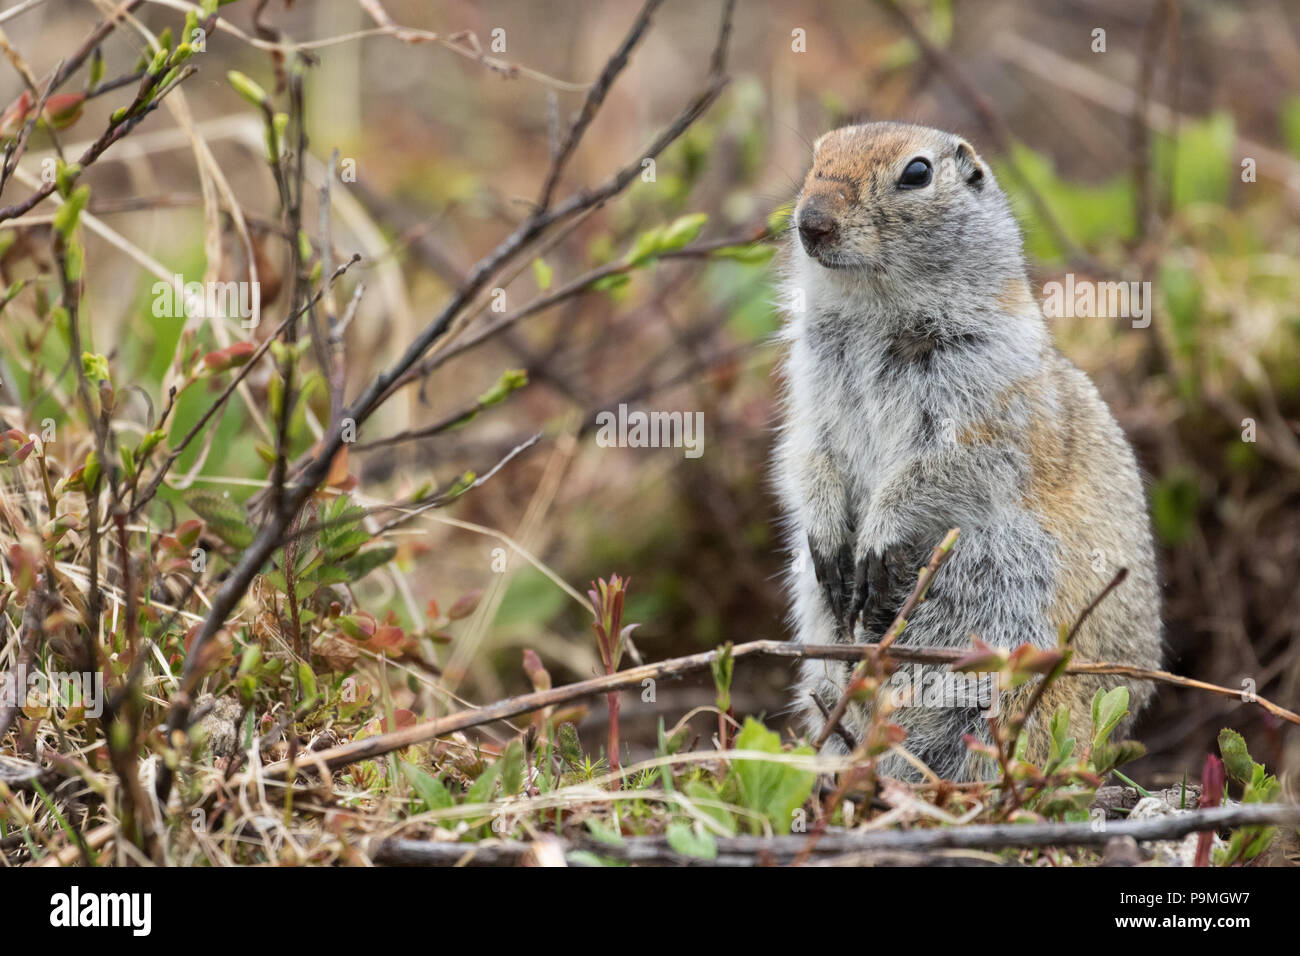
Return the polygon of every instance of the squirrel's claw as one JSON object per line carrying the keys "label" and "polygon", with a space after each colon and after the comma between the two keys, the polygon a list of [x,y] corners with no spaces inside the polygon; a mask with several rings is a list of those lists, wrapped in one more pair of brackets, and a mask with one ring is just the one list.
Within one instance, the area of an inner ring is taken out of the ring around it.
{"label": "squirrel's claw", "polygon": [[859,619],[870,620],[875,609],[886,596],[888,576],[883,554],[872,549],[867,551],[858,561],[855,571],[851,602],[849,608],[847,625],[851,636]]}
{"label": "squirrel's claw", "polygon": [[818,548],[809,537],[809,545],[815,577],[822,588],[830,611],[837,625],[844,628],[852,595],[850,588],[852,569],[852,556],[848,544],[841,545],[834,556]]}

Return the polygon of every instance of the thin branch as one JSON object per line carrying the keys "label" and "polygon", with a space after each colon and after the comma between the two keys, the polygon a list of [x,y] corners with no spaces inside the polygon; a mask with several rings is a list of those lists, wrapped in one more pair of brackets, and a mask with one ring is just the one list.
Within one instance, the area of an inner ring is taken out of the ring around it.
{"label": "thin branch", "polygon": [[1089,604],[1080,614],[1067,634],[1063,642],[1064,646],[1070,646],[1082,625],[1100,603],[1117,587],[1127,578],[1129,572],[1127,567],[1120,569],[1106,586]]}
{"label": "thin branch", "polygon": [[[155,76],[145,76],[135,98],[127,108],[127,115],[117,122],[111,121],[103,133],[82,153],[77,162],[84,170],[94,163],[105,151],[125,136],[157,108],[171,90],[197,71],[195,67],[186,65],[173,81],[155,92],[155,84],[165,76],[165,70]],[[23,215],[52,194],[57,184],[52,181],[46,183],[23,201],[0,208],[0,222]],[[145,101],[152,93],[152,98]]]}
{"label": "thin branch", "polygon": [[56,89],[70,78],[116,26],[119,20],[123,20],[143,2],[143,0],[126,0],[110,16],[95,27],[72,55],[65,60],[56,74],[54,85]]}
{"label": "thin branch", "polygon": [[[430,355],[412,370],[402,384],[420,378],[437,369],[451,359],[475,348],[520,322],[579,295],[593,290],[593,286],[601,280],[610,276],[628,273],[641,267],[625,260],[617,260],[589,271],[539,297],[512,313],[504,315],[470,335]],[[768,242],[775,236],[765,227],[743,235],[696,243],[681,249],[669,251],[658,256],[659,260],[675,260],[705,258],[722,249]]]}
{"label": "thin branch", "polygon": [[618,48],[606,63],[598,79],[589,89],[581,111],[573,122],[555,154],[537,202],[537,209],[544,210],[549,207],[565,166],[603,103],[615,80],[626,67],[632,51],[639,43],[648,29],[651,19],[663,0],[646,0],[633,25]]}
{"label": "thin branch", "polygon": [[[12,675],[0,675],[0,740],[4,737],[13,721],[24,705],[27,687],[19,683],[35,661],[36,647],[46,615],[46,597],[44,571],[30,592],[24,610],[19,633],[19,649]],[[12,700],[4,693],[4,683],[7,679],[12,686]]]}
{"label": "thin branch", "polygon": [[[208,406],[178,444],[174,446],[158,469],[147,487],[132,504],[128,513],[129,518],[134,519],[142,508],[153,498],[172,466],[184,451],[205,429],[212,417],[221,411],[243,381],[254,369],[258,362],[285,329],[303,315],[323,295],[323,286],[304,306],[290,313],[264,341],[259,345],[217,398]],[[355,254],[349,260],[338,267],[330,277],[329,284],[333,283],[362,257]]]}
{"label": "thin branch", "polygon": [[[1101,828],[1092,823],[974,824],[956,827],[904,830],[840,831],[825,834],[814,852],[819,862],[834,862],[836,856],[895,852],[928,853],[947,850],[999,850],[1050,847],[1099,847],[1116,838],[1130,837],[1139,842],[1180,839],[1192,833],[1223,831],[1244,826],[1300,826],[1300,804],[1244,804],[1234,807],[1197,810],[1150,819],[1109,821]],[[665,837],[631,837],[618,844],[557,841],[565,855],[581,851],[630,863],[665,863],[700,866],[752,866],[766,859],[781,865],[796,861],[807,843],[800,835],[716,837],[717,859],[707,860],[674,853]],[[535,844],[518,841],[489,842],[482,845],[453,844],[398,838],[376,840],[367,847],[369,857],[378,864],[415,866],[510,865],[518,863],[535,851]],[[583,858],[577,857],[569,862],[580,864]]]}

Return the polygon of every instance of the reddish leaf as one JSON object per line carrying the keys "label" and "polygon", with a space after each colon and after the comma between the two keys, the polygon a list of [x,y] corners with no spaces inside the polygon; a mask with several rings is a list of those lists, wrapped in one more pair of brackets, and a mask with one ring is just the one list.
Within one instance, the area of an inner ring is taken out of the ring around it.
{"label": "reddish leaf", "polygon": [[245,364],[249,361],[256,350],[256,346],[251,342],[242,341],[234,343],[226,348],[207,353],[202,360],[207,370],[213,373],[220,373]]}
{"label": "reddish leaf", "polygon": [[1026,643],[1014,649],[1008,658],[1008,662],[1013,672],[1025,672],[1043,674],[1048,674],[1059,664],[1064,652],[1057,650],[1043,650]]}
{"label": "reddish leaf", "polygon": [[344,445],[336,454],[331,462],[330,469],[325,481],[325,486],[340,488],[350,487],[355,481],[350,484],[348,447]]}
{"label": "reddish leaf", "polygon": [[385,625],[378,628],[375,633],[365,645],[370,649],[376,651],[398,648],[404,644],[406,636],[403,630],[399,627],[389,625]]}
{"label": "reddish leaf", "polygon": [[203,522],[199,519],[191,519],[179,524],[175,531],[175,538],[179,544],[187,548],[192,548],[197,542],[203,528]]}
{"label": "reddish leaf", "polygon": [[477,607],[483,595],[482,589],[474,589],[458,598],[451,607],[447,613],[450,620],[457,620],[462,619],[472,614]]}
{"label": "reddish leaf", "polygon": [[[1220,804],[1225,786],[1225,773],[1222,761],[1212,754],[1208,754],[1203,768],[1201,796],[1198,804],[1200,808],[1216,807]],[[1195,867],[1205,867],[1209,865],[1213,833],[1207,831],[1198,834],[1197,849],[1194,863]]]}
{"label": "reddish leaf", "polygon": [[531,648],[526,648],[523,653],[523,667],[531,682],[534,690],[539,691],[549,690],[552,686],[552,679],[538,655]]}
{"label": "reddish leaf", "polygon": [[341,629],[346,636],[360,642],[364,642],[376,632],[376,622],[372,616],[362,611],[356,614],[339,616],[338,623]]}
{"label": "reddish leaf", "polygon": [[996,648],[979,638],[975,636],[972,640],[972,651],[950,664],[952,670],[962,672],[999,671],[1005,667],[1007,658],[1003,650]]}
{"label": "reddish leaf", "polygon": [[28,114],[34,106],[33,96],[30,90],[24,90],[0,115],[0,136],[7,138],[16,135],[21,127],[26,121]]}
{"label": "reddish leaf", "polygon": [[[395,729],[400,729],[417,724],[419,720],[414,713],[407,709],[395,709],[394,716]],[[385,733],[389,731],[388,720],[386,717],[380,721],[381,731]]]}
{"label": "reddish leaf", "polygon": [[55,94],[46,99],[45,112],[45,117],[55,128],[60,129],[70,126],[80,118],[85,100],[85,92]]}

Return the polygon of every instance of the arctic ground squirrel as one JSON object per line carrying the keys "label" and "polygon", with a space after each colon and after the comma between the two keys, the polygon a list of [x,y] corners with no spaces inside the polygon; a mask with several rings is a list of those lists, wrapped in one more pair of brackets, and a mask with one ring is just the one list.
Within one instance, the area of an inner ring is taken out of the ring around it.
{"label": "arctic ground squirrel", "polygon": [[[819,139],[796,206],[783,292],[786,311],[783,417],[774,467],[777,492],[786,511],[793,631],[805,644],[878,640],[912,590],[933,548],[951,527],[961,528],[957,544],[900,638],[906,645],[970,647],[972,634],[1003,649],[1027,643],[1048,649],[1123,567],[1129,575],[1085,621],[1072,643],[1081,657],[1157,669],[1163,660],[1158,585],[1144,490],[1132,449],[1089,379],[1055,349],[1027,279],[1018,224],[988,165],[964,139],[942,131],[894,122],[836,128]],[[888,718],[908,732],[905,741],[879,765],[883,775],[916,780],[918,760],[943,778],[988,779],[997,769],[967,746],[963,735],[989,740],[986,716],[973,700],[914,698]],[[1153,693],[1150,684],[1116,677],[1066,677],[1048,689],[1027,729],[1030,761],[1047,757],[1046,723],[1061,704],[1069,708],[1074,737],[1088,739],[1091,701],[1098,688],[1127,684],[1134,715]],[[825,721],[812,695],[829,711],[839,698],[852,666],[843,662],[805,661],[795,703],[815,735]],[[1027,698],[1028,685],[1000,693],[995,706],[1003,727]],[[870,715],[855,703],[841,725],[859,740]],[[833,734],[824,749],[841,753],[847,745]]]}

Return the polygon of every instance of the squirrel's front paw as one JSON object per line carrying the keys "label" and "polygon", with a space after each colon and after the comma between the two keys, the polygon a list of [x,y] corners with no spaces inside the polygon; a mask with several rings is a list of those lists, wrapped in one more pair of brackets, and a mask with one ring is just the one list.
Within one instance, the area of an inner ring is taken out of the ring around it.
{"label": "squirrel's front paw", "polygon": [[820,547],[810,535],[808,541],[815,576],[822,589],[832,616],[838,628],[845,629],[852,598],[853,565],[851,547],[846,543],[835,549]]}
{"label": "squirrel's front paw", "polygon": [[875,612],[877,608],[886,598],[888,591],[888,571],[885,561],[885,552],[870,548],[861,552],[855,567],[851,602],[849,607],[847,625],[851,635],[859,619],[869,622],[876,616]]}

